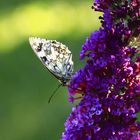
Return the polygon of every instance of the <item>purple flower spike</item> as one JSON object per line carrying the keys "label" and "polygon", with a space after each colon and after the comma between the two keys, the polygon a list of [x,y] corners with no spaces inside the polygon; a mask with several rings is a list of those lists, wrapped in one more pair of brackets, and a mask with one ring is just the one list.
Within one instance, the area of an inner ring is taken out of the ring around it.
{"label": "purple flower spike", "polygon": [[140,124],[137,120],[136,114],[140,111],[140,43],[139,44],[140,38],[140,4],[139,0],[95,0],[92,8],[98,11],[103,12],[103,17],[99,18],[103,26],[97,31],[91,33],[90,37],[88,37],[83,45],[81,50],[80,55],[81,60],[86,57],[88,59],[86,65],[75,73],[72,78],[68,89],[69,91],[69,101],[73,102],[78,99],[81,99],[79,104],[72,108],[72,111],[69,116],[65,123],[65,130],[62,135],[62,140],[140,140]]}

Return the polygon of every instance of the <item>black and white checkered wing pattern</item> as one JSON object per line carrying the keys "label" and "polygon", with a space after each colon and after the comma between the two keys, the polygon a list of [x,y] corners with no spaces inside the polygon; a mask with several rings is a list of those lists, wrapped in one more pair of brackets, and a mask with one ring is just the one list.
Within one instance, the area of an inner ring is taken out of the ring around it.
{"label": "black and white checkered wing pattern", "polygon": [[34,37],[30,37],[29,40],[31,46],[35,53],[42,62],[53,75],[64,85],[68,85],[67,84],[71,77],[73,72],[73,66],[72,55],[68,48],[63,44],[54,40],[50,40]]}

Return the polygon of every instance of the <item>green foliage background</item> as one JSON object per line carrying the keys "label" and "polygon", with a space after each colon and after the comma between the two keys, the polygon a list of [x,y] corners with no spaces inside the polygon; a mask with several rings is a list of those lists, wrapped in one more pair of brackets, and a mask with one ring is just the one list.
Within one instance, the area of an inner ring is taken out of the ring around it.
{"label": "green foliage background", "polygon": [[0,3],[0,140],[59,140],[64,127],[64,123],[70,112],[72,105],[67,100],[68,96],[66,87],[59,88],[57,95],[53,99],[49,105],[48,103],[48,99],[59,83],[43,66],[34,54],[29,45],[28,38],[30,36],[38,36],[50,39],[55,39],[62,42],[67,45],[73,54],[73,60],[75,64],[75,71],[85,63],[79,60],[79,53],[82,45],[89,34],[100,26],[98,18],[100,14],[97,12],[95,13],[91,8],[92,4],[92,0],[66,0],[21,0],[1,0]]}
{"label": "green foliage background", "polygon": [[95,12],[91,9],[92,0],[66,0],[9,0],[1,0],[0,3],[0,140],[56,140],[60,139],[62,131],[64,130],[64,123],[70,112],[73,105],[67,101],[68,96],[66,87],[61,87],[56,95],[49,105],[47,100],[58,85],[58,81],[49,73],[37,58],[31,49],[28,40],[28,36],[38,36],[50,39],[55,39],[62,42],[67,45],[72,52],[75,69],[76,70],[84,65],[84,61],[79,61],[79,54],[81,47],[87,36],[89,36],[91,32],[99,28],[100,24],[98,18],[101,13]]}

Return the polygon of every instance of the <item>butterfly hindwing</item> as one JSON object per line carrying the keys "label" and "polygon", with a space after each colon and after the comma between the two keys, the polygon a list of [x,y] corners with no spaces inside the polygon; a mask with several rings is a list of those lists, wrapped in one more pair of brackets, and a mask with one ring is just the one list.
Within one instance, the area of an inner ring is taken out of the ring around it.
{"label": "butterfly hindwing", "polygon": [[65,45],[61,43],[56,41],[57,40],[50,40],[34,37],[30,37],[29,40],[31,46],[35,53],[42,62],[53,75],[64,85],[68,84],[67,83],[70,79],[72,75],[73,71],[73,66],[72,55],[69,49]]}

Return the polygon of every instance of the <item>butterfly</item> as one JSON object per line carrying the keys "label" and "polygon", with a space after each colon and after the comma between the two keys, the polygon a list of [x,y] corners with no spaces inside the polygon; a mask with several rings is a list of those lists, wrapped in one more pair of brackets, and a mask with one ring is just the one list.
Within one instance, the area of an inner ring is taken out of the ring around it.
{"label": "butterfly", "polygon": [[58,79],[61,84],[59,85],[68,86],[70,80],[73,74],[73,67],[72,54],[70,50],[69,50],[67,46],[55,40],[48,40],[43,38],[33,37],[29,37],[29,42],[31,46],[31,47],[37,56],[45,66],[52,75]]}

